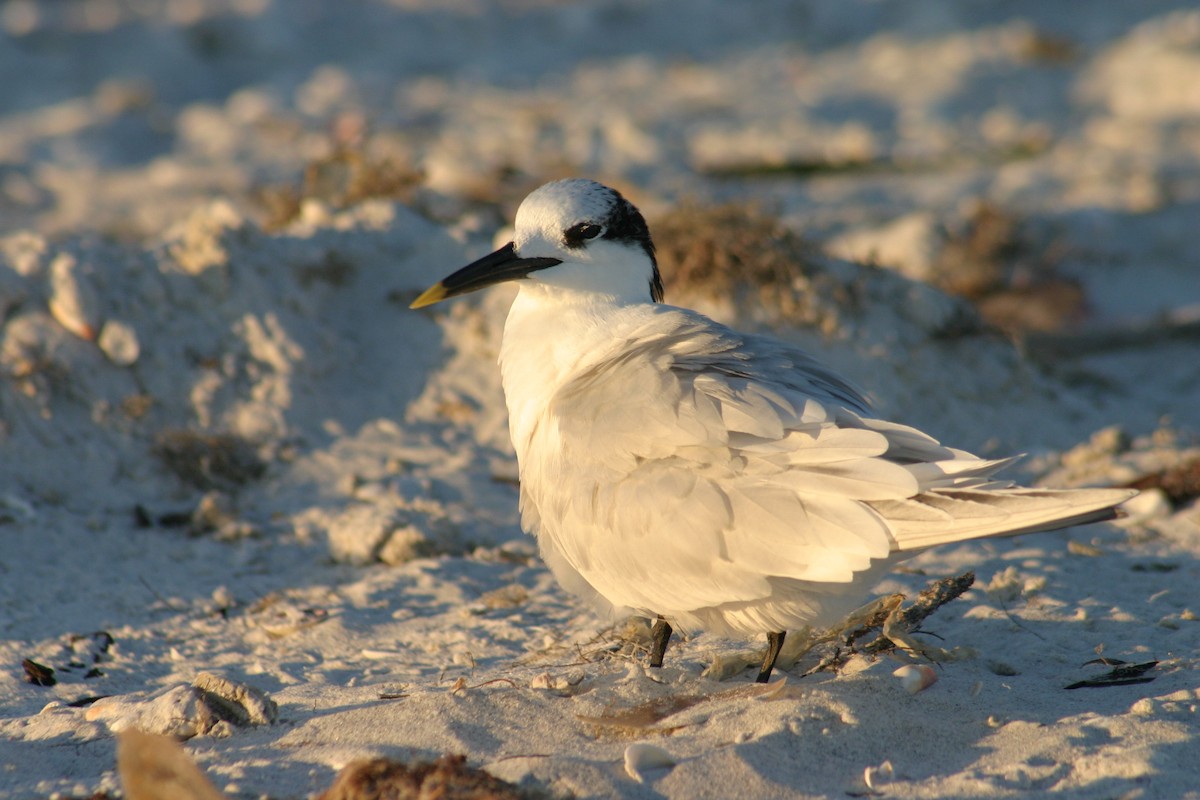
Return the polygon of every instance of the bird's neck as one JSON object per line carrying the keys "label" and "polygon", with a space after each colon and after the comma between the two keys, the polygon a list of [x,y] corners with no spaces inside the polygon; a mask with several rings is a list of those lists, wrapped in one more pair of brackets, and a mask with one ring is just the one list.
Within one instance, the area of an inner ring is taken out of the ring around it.
{"label": "bird's neck", "polygon": [[531,284],[522,284],[521,290],[513,303],[506,322],[499,360],[509,416],[510,433],[517,453],[520,457],[554,393],[613,340],[615,329],[637,308],[608,297],[557,290],[553,291]]}

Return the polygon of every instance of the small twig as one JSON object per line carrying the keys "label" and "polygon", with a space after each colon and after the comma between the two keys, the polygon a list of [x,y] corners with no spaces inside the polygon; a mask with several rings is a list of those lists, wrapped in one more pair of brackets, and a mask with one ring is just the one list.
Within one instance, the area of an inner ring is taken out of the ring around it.
{"label": "small twig", "polygon": [[898,619],[901,625],[911,631],[917,630],[922,622],[941,607],[957,598],[971,588],[975,580],[974,572],[969,571],[959,576],[946,578],[935,582],[922,591],[913,605],[899,612]]}
{"label": "small twig", "polygon": [[1035,630],[1026,625],[1019,619],[1013,615],[1006,603],[1000,602],[1001,609],[1009,621],[1015,626],[1035,636],[1035,637],[1047,642],[1046,638]]}
{"label": "small twig", "polygon": [[808,677],[815,674],[826,671],[837,671],[844,666],[853,652],[844,652],[840,647],[836,647],[833,653],[825,657],[817,664],[802,674],[801,678]]}
{"label": "small twig", "polygon": [[137,575],[138,579],[147,590],[165,607],[173,611],[180,611],[186,609],[177,607],[173,604],[153,587],[142,575]]}

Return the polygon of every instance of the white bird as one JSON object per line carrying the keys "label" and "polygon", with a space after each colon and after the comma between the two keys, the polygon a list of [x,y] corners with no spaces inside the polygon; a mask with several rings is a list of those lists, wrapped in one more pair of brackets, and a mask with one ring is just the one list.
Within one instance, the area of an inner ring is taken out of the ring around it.
{"label": "white bird", "polygon": [[516,214],[514,241],[443,279],[411,304],[415,309],[504,281],[518,280],[519,291],[506,318],[500,360],[512,441],[519,461],[522,526],[537,537],[544,561],[565,588],[600,607],[657,618],[651,666],[660,666],[673,626],[728,635],[768,634],[769,647],[758,681],[767,682],[787,629],[833,625],[866,601],[867,592],[889,567],[934,545],[1060,528],[1115,517],[1114,507],[1136,493],[1124,490],[1057,490],[1022,488],[990,476],[1014,459],[988,460],[945,446],[914,428],[876,418],[860,390],[809,355],[770,337],[737,332],[689,309],[665,305],[651,237],[641,213],[617,191],[590,180],[570,179],[545,184],[526,197]]}

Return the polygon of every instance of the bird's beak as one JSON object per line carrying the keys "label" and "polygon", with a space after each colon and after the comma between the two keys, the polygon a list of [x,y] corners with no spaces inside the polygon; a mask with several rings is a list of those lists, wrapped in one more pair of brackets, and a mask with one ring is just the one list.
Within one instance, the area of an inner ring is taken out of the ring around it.
{"label": "bird's beak", "polygon": [[559,259],[544,257],[522,258],[516,254],[513,243],[511,242],[498,250],[462,268],[431,287],[410,304],[410,308],[415,309],[431,305],[445,299],[464,294],[498,283],[523,278],[532,272],[562,263]]}

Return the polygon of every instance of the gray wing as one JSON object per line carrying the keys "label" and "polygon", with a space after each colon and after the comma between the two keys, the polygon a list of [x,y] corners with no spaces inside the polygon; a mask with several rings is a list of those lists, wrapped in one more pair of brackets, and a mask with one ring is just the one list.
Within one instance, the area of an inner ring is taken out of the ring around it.
{"label": "gray wing", "polygon": [[536,531],[557,575],[569,570],[612,604],[658,614],[769,599],[783,581],[846,585],[873,565],[900,552],[965,538],[1027,530],[1089,513],[1091,505],[1115,505],[1129,494],[1110,491],[1085,503],[1064,500],[1065,492],[1034,495],[989,478],[1009,461],[988,461],[942,445],[915,429],[870,417],[868,401],[852,385],[805,354],[765,337],[746,337],[690,312],[668,308],[588,360],[552,398],[534,452],[539,460],[522,466],[528,526]]}

